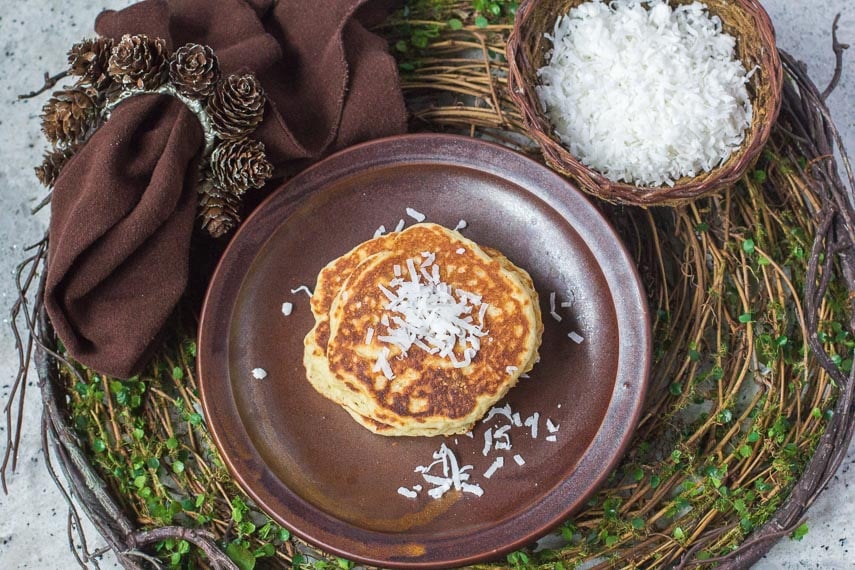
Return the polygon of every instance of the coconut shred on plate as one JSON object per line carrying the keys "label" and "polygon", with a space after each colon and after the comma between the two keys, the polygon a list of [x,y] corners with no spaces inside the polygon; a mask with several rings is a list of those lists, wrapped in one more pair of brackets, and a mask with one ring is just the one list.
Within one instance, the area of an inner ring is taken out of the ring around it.
{"label": "coconut shred on plate", "polygon": [[608,3],[589,1],[558,17],[552,35],[546,34],[553,46],[546,58],[547,65],[538,70],[538,96],[562,143],[582,162],[613,180],[648,186],[671,186],[679,178],[708,172],[725,162],[743,141],[752,119],[752,107],[747,88],[751,74],[735,56],[736,39],[722,31],[721,20],[707,11],[707,6],[698,2],[673,8],[663,1],[614,0]]}

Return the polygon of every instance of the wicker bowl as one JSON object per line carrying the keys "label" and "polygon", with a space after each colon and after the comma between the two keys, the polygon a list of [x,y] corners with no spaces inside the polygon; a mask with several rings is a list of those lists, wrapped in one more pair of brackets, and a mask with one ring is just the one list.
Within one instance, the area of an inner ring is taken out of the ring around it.
{"label": "wicker bowl", "polygon": [[[599,172],[587,167],[564,147],[542,108],[535,89],[538,84],[537,70],[544,66],[546,53],[551,49],[551,43],[543,34],[552,32],[556,19],[586,0],[524,0],[518,8],[513,30],[507,45],[507,57],[509,64],[508,84],[510,95],[520,110],[529,135],[539,144],[548,164],[557,171],[575,179],[584,190],[608,202],[639,206],[680,205],[717,191],[737,181],[744,172],[754,164],[768,138],[781,106],[782,64],[775,43],[775,34],[769,17],[757,0],[704,0],[710,13],[720,18],[725,32],[736,38],[737,56],[749,71],[759,65],[747,88],[753,107],[753,118],[742,145],[721,165],[709,172],[676,180],[674,186],[646,187],[611,180]],[[671,5],[686,4],[693,0],[669,0]]]}

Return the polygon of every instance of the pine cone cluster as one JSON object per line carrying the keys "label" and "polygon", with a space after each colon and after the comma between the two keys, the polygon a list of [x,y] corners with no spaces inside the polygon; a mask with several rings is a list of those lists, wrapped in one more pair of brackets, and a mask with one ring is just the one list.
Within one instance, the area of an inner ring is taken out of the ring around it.
{"label": "pine cone cluster", "polygon": [[109,61],[113,46],[112,38],[86,39],[74,45],[68,53],[69,73],[80,78],[78,85],[89,85],[98,90],[104,90],[112,81],[108,73]]}
{"label": "pine cone cluster", "polygon": [[134,35],[126,34],[112,49],[108,65],[109,74],[119,83],[128,88],[152,90],[161,86],[164,82],[168,66],[165,40],[158,38],[153,39],[143,35]]}
{"label": "pine cone cluster", "polygon": [[265,157],[265,147],[262,142],[247,138],[224,141],[218,145],[211,155],[211,167],[214,183],[220,188],[239,197],[251,188],[261,188],[272,175],[272,167]]}
{"label": "pine cone cluster", "polygon": [[223,78],[216,55],[209,46],[188,43],[170,54],[163,39],[127,34],[119,42],[108,38],[86,39],[74,45],[68,53],[69,74],[78,77],[76,86],[57,91],[42,109],[42,130],[54,147],[35,170],[38,178],[45,186],[52,187],[66,163],[97,126],[112,104],[138,92],[162,91],[199,102],[218,141],[211,155],[199,186],[201,227],[214,237],[220,237],[232,229],[239,221],[240,198],[248,189],[262,187],[272,177],[273,167],[266,158],[264,144],[248,137],[263,120],[266,96],[257,78],[253,74],[233,75]]}
{"label": "pine cone cluster", "polygon": [[200,213],[201,227],[205,230],[214,238],[219,238],[231,231],[240,221],[239,209],[240,205],[240,198],[232,193],[221,191],[209,181],[203,181],[199,186],[200,200]]}
{"label": "pine cone cluster", "polygon": [[36,176],[43,185],[49,188],[53,187],[58,177],[60,172],[67,162],[73,156],[77,149],[76,147],[71,147],[67,148],[61,148],[50,151],[45,154],[42,164],[35,168]]}
{"label": "pine cone cluster", "polygon": [[250,134],[262,122],[266,100],[266,96],[259,82],[254,75],[249,74],[243,75],[231,75],[218,84],[206,108],[218,136],[225,140],[242,138]]}
{"label": "pine cone cluster", "polygon": [[179,93],[194,99],[203,99],[208,97],[213,93],[221,75],[217,59],[211,47],[194,44],[188,44],[176,50],[170,63],[169,72],[170,80]]}
{"label": "pine cone cluster", "polygon": [[42,130],[49,141],[55,145],[66,146],[82,142],[92,129],[96,126],[98,118],[98,107],[90,89],[78,87],[56,91],[42,109]]}

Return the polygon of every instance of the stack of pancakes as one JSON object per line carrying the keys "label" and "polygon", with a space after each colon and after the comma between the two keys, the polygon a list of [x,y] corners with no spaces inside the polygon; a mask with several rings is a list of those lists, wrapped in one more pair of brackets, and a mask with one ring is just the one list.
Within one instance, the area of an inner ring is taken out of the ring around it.
{"label": "stack of pancakes", "polygon": [[[358,423],[378,434],[393,436],[428,436],[464,433],[535,364],[543,330],[537,294],[529,275],[497,251],[480,247],[459,233],[434,224],[417,224],[403,231],[370,239],[327,265],[320,273],[310,304],[317,323],[305,338],[304,362],[308,379],[319,393],[342,406]],[[469,323],[481,325],[478,341],[471,341],[478,350],[460,340],[450,355],[424,349],[429,339],[405,350],[389,340],[391,322],[401,323],[402,315],[389,312],[389,294],[395,283],[416,278],[406,267],[418,267],[426,257],[432,260],[421,275],[438,277],[444,289],[468,296],[474,306],[466,309]],[[481,303],[488,306],[479,312]]]}

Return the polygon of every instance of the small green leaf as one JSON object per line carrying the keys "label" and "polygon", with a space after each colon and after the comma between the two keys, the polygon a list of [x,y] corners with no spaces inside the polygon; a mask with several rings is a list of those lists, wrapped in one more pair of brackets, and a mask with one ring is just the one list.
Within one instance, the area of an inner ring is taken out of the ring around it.
{"label": "small green leaf", "polygon": [[486,17],[482,16],[477,16],[479,17],[476,17],[474,22],[477,28],[483,28],[488,27],[489,23]]}
{"label": "small green leaf", "polygon": [[280,529],[278,534],[278,538],[281,542],[285,542],[289,540],[291,535],[289,530],[283,528],[281,529]]}
{"label": "small green leaf", "polygon": [[188,417],[189,422],[193,425],[199,425],[202,421],[202,417],[201,415],[197,413],[193,413]]}
{"label": "small green leaf", "polygon": [[402,40],[400,40],[395,43],[395,49],[399,52],[404,53],[407,51],[408,47],[406,41]]}
{"label": "small green leaf", "polygon": [[771,261],[766,257],[765,256],[761,256],[758,260],[758,264],[762,266],[766,266],[770,265]]}
{"label": "small green leaf", "polygon": [[632,474],[632,476],[633,480],[637,482],[641,481],[644,477],[644,472],[642,468],[637,466],[633,469]]}
{"label": "small green leaf", "polygon": [[463,28],[463,24],[461,20],[455,18],[451,18],[453,19],[448,20],[447,24],[451,30],[459,30]]}
{"label": "small green leaf", "polygon": [[173,450],[177,449],[179,444],[177,439],[174,437],[172,437],[166,440],[166,446],[169,450]]}
{"label": "small green leaf", "polygon": [[815,407],[814,409],[813,407],[811,414],[814,418],[819,419],[823,418],[822,417],[822,412],[819,407]]}
{"label": "small green leaf", "polygon": [[195,500],[195,508],[200,508],[204,503],[206,498],[206,494],[198,494]]}
{"label": "small green leaf", "polygon": [[650,479],[650,484],[651,488],[655,489],[656,488],[661,484],[661,478],[657,475],[652,475]]}
{"label": "small green leaf", "polygon": [[767,179],[767,175],[766,171],[762,170],[755,170],[753,173],[753,177],[754,181],[761,184],[765,182]]}
{"label": "small green leaf", "polygon": [[752,452],[752,448],[748,445],[747,444],[742,446],[739,449],[739,455],[743,458],[747,458],[751,456]]}
{"label": "small green leaf", "polygon": [[170,565],[174,567],[178,566],[180,562],[181,558],[181,554],[177,552],[173,552],[170,556]]}
{"label": "small green leaf", "polygon": [[740,315],[738,319],[740,323],[746,324],[752,322],[753,318],[751,313],[745,313],[741,315]]}
{"label": "small green leaf", "polygon": [[677,396],[681,394],[682,392],[682,384],[678,383],[671,383],[669,387],[669,391],[672,395]]}
{"label": "small green leaf", "polygon": [[134,484],[136,488],[141,489],[145,486],[147,481],[147,477],[145,475],[141,475],[134,478]]}
{"label": "small green leaf", "polygon": [[698,224],[697,224],[695,228],[698,233],[703,233],[709,230],[709,226],[707,223],[703,222]]}
{"label": "small green leaf", "polygon": [[634,529],[637,530],[642,530],[644,527],[644,521],[641,517],[636,517],[631,520],[631,524]]}
{"label": "small green leaf", "polygon": [[185,554],[189,552],[190,550],[190,546],[189,542],[185,540],[181,540],[178,544],[177,551],[180,554]]}
{"label": "small green leaf", "polygon": [[184,377],[184,372],[182,368],[177,366],[173,368],[172,372],[172,376],[174,380],[182,380]]}
{"label": "small green leaf", "polygon": [[106,445],[104,441],[102,439],[98,438],[99,439],[95,439],[92,446],[94,451],[97,453],[101,453],[105,451],[106,449]]}
{"label": "small green leaf", "polygon": [[673,532],[673,535],[676,540],[681,541],[685,539],[685,534],[682,528],[680,527],[676,527]]}
{"label": "small green leaf", "polygon": [[751,239],[748,239],[744,240],[742,245],[743,249],[746,253],[750,254],[754,253],[755,249],[755,242]]}
{"label": "small green leaf", "polygon": [[801,540],[809,533],[809,528],[807,523],[803,523],[803,524],[796,528],[793,532],[791,536],[792,540]]}
{"label": "small green leaf", "polygon": [[758,441],[760,437],[760,436],[759,432],[755,431],[753,431],[748,434],[747,439],[748,443],[754,443]]}
{"label": "small green leaf", "polygon": [[148,467],[155,470],[159,468],[160,464],[160,461],[155,457],[151,457],[146,462]]}
{"label": "small green leaf", "polygon": [[266,543],[256,550],[254,554],[255,558],[271,557],[275,555],[275,548],[272,544]]}
{"label": "small green leaf", "polygon": [[226,555],[237,565],[240,570],[254,570],[256,563],[256,558],[248,549],[235,542],[231,542],[226,548]]}
{"label": "small green leaf", "polygon": [[175,460],[172,464],[172,468],[173,472],[177,474],[181,474],[184,470],[185,466],[183,462],[179,460]]}

